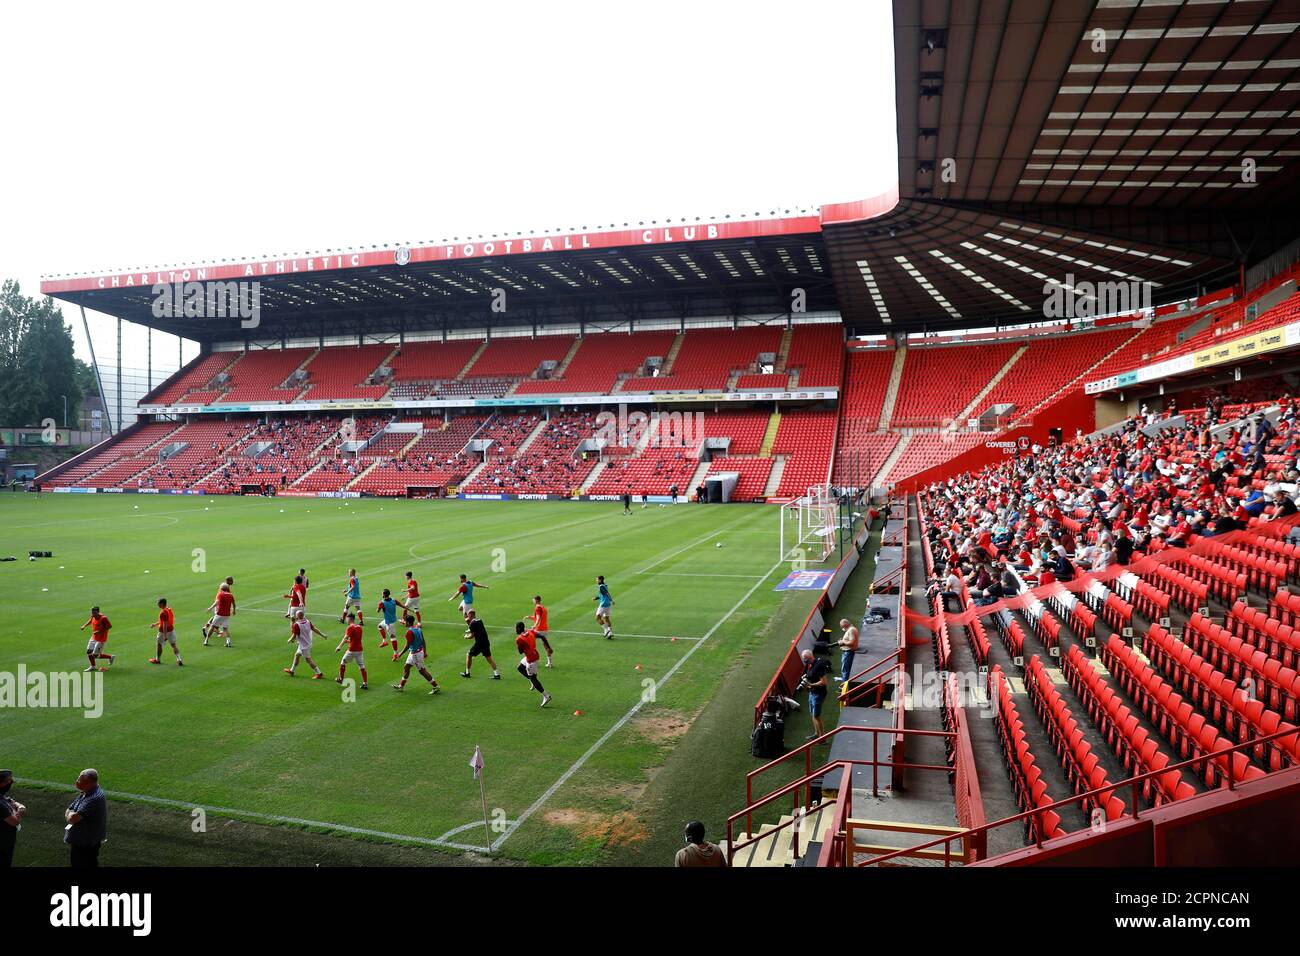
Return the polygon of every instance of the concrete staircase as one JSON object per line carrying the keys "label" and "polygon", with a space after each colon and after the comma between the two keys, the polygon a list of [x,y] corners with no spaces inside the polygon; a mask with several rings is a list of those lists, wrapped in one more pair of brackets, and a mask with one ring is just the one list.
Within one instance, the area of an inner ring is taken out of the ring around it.
{"label": "concrete staircase", "polygon": [[458,484],[462,488],[469,485],[477,478],[479,474],[489,463],[487,459],[484,459],[467,474]]}
{"label": "concrete staircase", "polygon": [[1022,412],[1018,411],[1014,424],[1018,424],[1032,416],[1035,412],[1049,404],[1087,378],[1092,371],[1100,367],[1121,350],[1126,348],[1151,328],[1149,327],[1139,329],[1122,343],[1087,368],[1081,371],[1046,398],[1029,409]]}
{"label": "concrete staircase", "polygon": [[771,414],[761,445],[759,453],[760,457],[770,457],[779,428],[782,414],[778,411]]}
{"label": "concrete staircase", "polygon": [[773,465],[763,492],[765,498],[770,498],[775,496],[780,486],[781,480],[786,462],[786,456],[782,455],[777,455],[773,460]]}
{"label": "concrete staircase", "polygon": [[490,340],[484,339],[479,346],[462,369],[456,374],[456,380],[460,381],[464,379],[474,364],[481,356],[488,346]]}
{"label": "concrete staircase", "polygon": [[788,360],[792,339],[792,328],[786,328],[783,332],[781,341],[774,366],[774,372],[779,373],[786,372]]}
{"label": "concrete staircase", "polygon": [[900,345],[895,351],[894,360],[878,426],[880,432],[886,431],[892,418],[897,399],[907,352],[907,345]]}
{"label": "concrete staircase", "polygon": [[580,493],[586,494],[599,478],[607,463],[605,460],[600,460],[580,486]]}
{"label": "concrete staircase", "polygon": [[529,447],[545,429],[549,423],[546,418],[542,418],[537,425],[516,450],[511,457],[515,457],[526,453]]}
{"label": "concrete staircase", "polygon": [[1028,350],[1028,345],[1021,345],[985,385],[969,404],[959,412],[949,427],[951,431],[965,427],[967,419],[976,413],[985,399]]}
{"label": "concrete staircase", "polygon": [[671,373],[673,365],[679,352],[684,342],[685,336],[685,332],[679,332],[675,338],[660,368],[660,375],[666,375]]}
{"label": "concrete staircase", "polygon": [[897,444],[883,462],[872,479],[872,483],[882,482],[900,458],[910,443],[912,435],[903,435]]}
{"label": "concrete staircase", "polygon": [[684,497],[688,498],[693,495],[695,490],[703,480],[708,471],[711,463],[702,459],[693,473],[691,479],[683,491],[685,492]]}
{"label": "concrete staircase", "polygon": [[[758,838],[756,842],[738,849],[731,863],[735,867],[787,867],[796,865],[794,846],[795,835],[799,835],[799,854],[802,859],[818,852],[821,845],[828,836],[833,821],[835,806],[833,801],[824,801],[808,811],[800,823],[795,824],[793,815],[783,815],[776,824],[762,824],[754,835]],[[737,835],[736,844],[744,843],[750,836],[747,832]],[[725,854],[728,847],[725,840],[719,843]]]}
{"label": "concrete staircase", "polygon": [[584,340],[581,336],[575,336],[574,342],[564,357],[552,372],[552,378],[561,378],[576,355]]}

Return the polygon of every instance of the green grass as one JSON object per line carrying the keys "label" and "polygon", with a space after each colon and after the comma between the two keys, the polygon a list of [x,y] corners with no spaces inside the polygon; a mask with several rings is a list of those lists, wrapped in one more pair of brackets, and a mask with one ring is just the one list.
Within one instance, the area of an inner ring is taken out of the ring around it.
{"label": "green grass", "polygon": [[[663,822],[639,811],[644,790],[704,707],[748,658],[788,643],[792,628],[768,630],[773,614],[801,620],[814,595],[774,593],[777,513],[765,506],[639,508],[628,518],[615,503],[354,500],[0,495],[0,555],[50,549],[55,558],[0,564],[0,611],[6,624],[0,671],[79,671],[86,635],[77,631],[91,604],[99,603],[115,624],[109,648],[120,658],[104,678],[104,714],[92,721],[71,710],[15,710],[5,713],[6,760],[30,792],[31,781],[70,782],[84,766],[97,766],[109,791],[195,804],[251,824],[284,817],[429,841],[476,823],[448,841],[481,844],[483,807],[467,761],[477,743],[484,749],[489,813],[508,822],[536,809],[498,845],[496,857],[546,865],[625,861],[624,849],[652,843]],[[351,702],[333,680],[310,681],[304,665],[292,680],[281,671],[291,658],[281,596],[301,565],[310,573],[312,617],[329,638],[316,640],[315,658],[330,679],[337,674],[338,609],[348,567],[358,567],[367,609],[367,656],[372,688]],[[401,669],[379,650],[370,609],[384,586],[398,592],[407,568],[421,582],[431,669],[445,690],[431,699],[416,674],[402,695],[388,688]],[[546,709],[514,669],[513,622],[528,612],[534,592],[549,604],[557,667],[540,673],[556,701]],[[451,594],[461,571],[490,586],[477,599],[505,676],[495,683],[479,661],[470,680],[458,678],[466,647]],[[234,649],[200,646],[198,629],[217,583],[228,574],[235,576]],[[154,603],[162,595],[174,606],[185,667],[150,665]],[[594,577],[605,573],[614,596],[615,642],[603,641],[593,620]],[[171,843],[167,862],[231,861],[202,835]],[[22,833],[23,843],[58,842],[35,823]],[[728,728],[724,746],[745,748],[748,727]],[[637,706],[644,693],[654,697],[595,750],[593,746]],[[141,818],[188,818],[188,814],[153,805]],[[739,804],[743,783],[712,800]],[[272,859],[279,859],[278,835],[262,838]],[[125,863],[154,860],[146,848]]]}

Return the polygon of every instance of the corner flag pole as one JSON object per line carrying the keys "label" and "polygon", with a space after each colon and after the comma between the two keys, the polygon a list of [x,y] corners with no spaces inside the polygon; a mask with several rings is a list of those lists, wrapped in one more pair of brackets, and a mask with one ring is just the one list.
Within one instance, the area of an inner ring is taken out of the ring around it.
{"label": "corner flag pole", "polygon": [[480,748],[477,744],[470,765],[479,784],[484,818],[486,842],[485,851],[489,856],[492,851],[492,840],[483,779],[483,771],[484,763]]}

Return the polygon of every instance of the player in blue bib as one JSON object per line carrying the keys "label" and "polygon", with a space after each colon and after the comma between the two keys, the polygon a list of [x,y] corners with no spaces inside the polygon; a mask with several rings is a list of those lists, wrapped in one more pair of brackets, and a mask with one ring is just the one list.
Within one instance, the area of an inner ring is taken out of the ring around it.
{"label": "player in blue bib", "polygon": [[406,610],[406,606],[394,599],[389,589],[383,589],[383,596],[376,609],[381,616],[378,627],[382,639],[380,647],[388,647],[391,641],[394,651],[394,661],[398,655],[397,631],[398,609]]}
{"label": "player in blue bib", "polygon": [[357,623],[364,624],[361,603],[361,591],[356,569],[354,568],[349,570],[349,576],[347,586],[344,590],[345,602],[339,618],[339,623],[344,623],[348,612],[355,612],[357,616]]}
{"label": "player in blue bib", "polygon": [[403,690],[413,667],[417,669],[420,674],[431,685],[430,696],[438,694],[441,688],[425,666],[425,640],[422,629],[416,623],[413,615],[407,614],[405,618],[406,629],[406,643],[404,649],[407,653],[401,680],[392,687],[399,691]]}
{"label": "player in blue bib", "polygon": [[604,635],[607,640],[613,640],[611,609],[614,603],[607,586],[603,575],[597,575],[597,594],[593,599],[598,605],[595,617],[598,623],[602,625]]}
{"label": "player in blue bib", "polygon": [[474,611],[474,588],[479,587],[485,589],[489,589],[488,585],[482,584],[469,579],[462,573],[459,577],[460,582],[458,590],[447,600],[451,601],[460,598],[459,610],[468,623],[470,612]]}

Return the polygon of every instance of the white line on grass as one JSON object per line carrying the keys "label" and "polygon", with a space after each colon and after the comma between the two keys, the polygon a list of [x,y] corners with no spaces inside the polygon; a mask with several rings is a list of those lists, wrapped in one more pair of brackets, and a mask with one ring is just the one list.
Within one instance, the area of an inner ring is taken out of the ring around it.
{"label": "white line on grass", "polygon": [[[451,842],[441,838],[431,838],[400,834],[321,821],[221,807],[201,802],[184,801],[119,791],[105,791],[107,797],[185,810],[201,809],[218,816],[331,830],[355,835],[465,851],[484,852],[485,846]],[[73,792],[77,789],[71,785],[27,778],[14,778],[20,783],[58,791]],[[450,830],[448,834],[470,829],[470,824]]]}
{"label": "white line on grass", "polygon": [[[509,823],[504,833],[492,843],[492,850],[498,849],[513,832],[543,806],[593,756],[642,709],[647,700],[641,698],[557,779],[540,797],[513,821]],[[663,686],[698,649],[725,623],[737,612],[772,574],[785,564],[781,559],[770,568],[766,575],[754,584],[736,604],[705,633],[655,684],[656,688]]]}
{"label": "white line on grass", "polygon": [[674,551],[651,564],[635,572],[637,574],[645,574],[655,567],[688,550],[701,544],[706,542],[722,533],[722,529],[718,529],[698,539],[689,543],[685,546]]}

